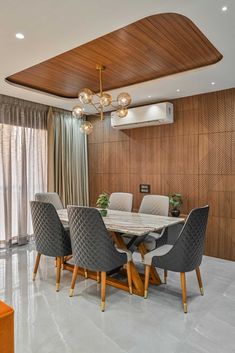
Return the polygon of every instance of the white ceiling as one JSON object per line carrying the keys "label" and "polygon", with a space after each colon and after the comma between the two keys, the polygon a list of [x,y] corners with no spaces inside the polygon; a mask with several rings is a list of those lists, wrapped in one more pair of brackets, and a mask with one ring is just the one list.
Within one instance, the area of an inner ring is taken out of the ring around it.
{"label": "white ceiling", "polygon": [[[166,77],[131,86],[124,88],[132,95],[134,104],[158,101],[235,87],[235,0],[102,0],[96,1],[66,0],[42,0],[38,1],[26,0],[17,1],[13,0],[0,0],[0,46],[1,50],[0,59],[0,93],[42,103],[67,109],[72,109],[77,100],[62,99],[11,85],[5,82],[5,78],[15,73],[52,57],[133,22],[141,18],[154,14],[166,12],[174,12],[182,14],[188,17],[198,26],[224,57],[219,63],[211,66]],[[25,34],[25,39],[21,40],[14,38],[17,31]],[[221,10],[224,5],[228,5],[228,10],[225,14]],[[115,97],[118,92],[123,90],[110,91]],[[215,85],[210,85],[213,80]],[[181,92],[175,92],[179,88]]]}

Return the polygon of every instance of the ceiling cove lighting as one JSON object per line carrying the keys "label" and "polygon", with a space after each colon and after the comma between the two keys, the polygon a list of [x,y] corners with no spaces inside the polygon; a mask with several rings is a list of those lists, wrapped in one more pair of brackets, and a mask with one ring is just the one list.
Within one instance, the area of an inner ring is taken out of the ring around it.
{"label": "ceiling cove lighting", "polygon": [[24,39],[24,35],[21,33],[16,33],[15,37],[18,39]]}
{"label": "ceiling cove lighting", "polygon": [[[104,118],[104,107],[113,107],[116,111],[117,117],[124,118],[128,113],[128,107],[131,103],[131,96],[127,93],[123,92],[118,95],[116,100],[113,100],[111,95],[107,93],[103,92],[102,74],[105,69],[105,66],[98,64],[95,69],[99,72],[99,86],[100,88],[97,94],[93,92],[88,88],[84,88],[79,91],[78,96],[80,102],[84,105],[88,105],[92,106],[100,117],[101,122]],[[73,106],[72,114],[74,117],[82,119],[82,123],[80,129],[81,132],[88,135],[93,131],[93,125],[88,121],[84,120],[86,115],[84,106],[79,105]]]}
{"label": "ceiling cove lighting", "polygon": [[224,6],[221,8],[222,12],[226,12],[228,9],[228,7],[226,6]]}

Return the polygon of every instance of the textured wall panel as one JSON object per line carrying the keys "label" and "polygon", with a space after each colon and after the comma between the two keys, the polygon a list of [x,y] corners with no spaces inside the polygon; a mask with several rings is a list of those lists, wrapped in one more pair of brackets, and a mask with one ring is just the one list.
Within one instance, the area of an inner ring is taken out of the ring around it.
{"label": "textured wall panel", "polygon": [[187,213],[194,207],[210,204],[210,213],[205,252],[208,255],[235,260],[235,89],[223,91],[178,99],[173,101],[175,120],[174,124],[162,126],[148,127],[123,131],[118,131],[111,128],[109,118],[106,118],[104,123],[100,123],[97,119],[94,128],[94,133],[89,137],[90,195],[90,200],[93,205],[99,193],[105,190],[110,192],[117,191],[131,191],[134,195],[134,208],[138,210],[143,194],[139,194],[139,184],[144,183],[151,185],[151,194],[168,194],[172,192],[180,192],[183,196],[183,202],[182,212]]}

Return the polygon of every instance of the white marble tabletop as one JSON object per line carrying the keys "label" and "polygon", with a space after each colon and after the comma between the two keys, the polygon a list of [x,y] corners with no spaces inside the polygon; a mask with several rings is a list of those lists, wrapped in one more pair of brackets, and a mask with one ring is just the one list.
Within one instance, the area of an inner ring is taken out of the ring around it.
{"label": "white marble tabletop", "polygon": [[[130,212],[119,211],[115,210],[108,210],[107,216],[102,218],[108,230],[131,235],[140,236],[156,231],[161,230],[166,227],[183,222],[184,222],[184,218],[169,217]],[[63,223],[68,222],[68,218],[67,209],[57,211],[60,218]]]}

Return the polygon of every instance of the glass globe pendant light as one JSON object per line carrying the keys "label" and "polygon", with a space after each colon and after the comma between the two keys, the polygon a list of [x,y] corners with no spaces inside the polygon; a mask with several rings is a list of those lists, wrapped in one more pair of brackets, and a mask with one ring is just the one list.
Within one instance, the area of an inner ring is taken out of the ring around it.
{"label": "glass globe pendant light", "polygon": [[[104,108],[109,107],[115,108],[118,117],[123,118],[127,116],[128,112],[128,106],[130,105],[132,100],[130,95],[125,92],[120,93],[117,97],[113,102],[112,97],[109,93],[103,92],[102,72],[105,70],[105,66],[101,64],[98,64],[95,69],[99,71],[99,93],[95,93],[88,88],[84,88],[79,91],[78,97],[80,102],[85,105],[89,105],[93,107],[99,115],[101,122],[104,118]],[[80,127],[80,131],[85,134],[89,135],[93,130],[93,125],[88,121],[83,121]],[[80,105],[76,105],[72,111],[72,116],[79,118],[83,118],[84,114],[84,109]]]}
{"label": "glass globe pendant light", "polygon": [[116,113],[118,116],[118,117],[122,118],[126,117],[128,113],[128,109],[126,107],[123,107],[119,108],[116,112]]}
{"label": "glass globe pendant light", "polygon": [[80,129],[80,131],[85,134],[88,135],[93,131],[93,124],[92,126],[91,122],[87,121],[85,121],[81,124]]}
{"label": "glass globe pendant light", "polygon": [[131,97],[128,93],[122,92],[124,93],[120,93],[117,98],[118,105],[122,107],[126,107],[130,105],[131,103]]}
{"label": "glass globe pendant light", "polygon": [[81,103],[85,104],[89,104],[91,103],[93,98],[93,94],[91,90],[87,88],[83,88],[83,89],[79,91],[78,97]]}
{"label": "glass globe pendant light", "polygon": [[82,117],[84,113],[84,112],[82,107],[78,105],[75,105],[77,106],[73,107],[72,111],[72,115],[77,118],[82,118]]}
{"label": "glass globe pendant light", "polygon": [[111,95],[107,93],[103,93],[100,99],[100,105],[104,107],[105,107],[109,106],[112,102],[112,97]]}

